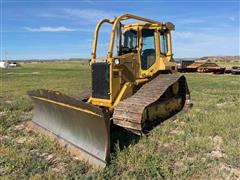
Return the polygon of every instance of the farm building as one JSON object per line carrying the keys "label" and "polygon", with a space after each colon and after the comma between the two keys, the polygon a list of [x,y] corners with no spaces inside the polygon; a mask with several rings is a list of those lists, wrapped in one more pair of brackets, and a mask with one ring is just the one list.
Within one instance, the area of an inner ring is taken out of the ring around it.
{"label": "farm building", "polygon": [[187,68],[192,70],[193,71],[203,72],[205,68],[210,67],[219,67],[216,63],[208,62],[195,62],[191,64],[192,65],[187,66]]}
{"label": "farm building", "polygon": [[0,64],[0,68],[8,68],[9,67],[9,63],[4,61],[1,61]]}
{"label": "farm building", "polygon": [[15,62],[11,62],[10,64],[9,62],[9,67],[20,67],[21,65],[19,63]]}

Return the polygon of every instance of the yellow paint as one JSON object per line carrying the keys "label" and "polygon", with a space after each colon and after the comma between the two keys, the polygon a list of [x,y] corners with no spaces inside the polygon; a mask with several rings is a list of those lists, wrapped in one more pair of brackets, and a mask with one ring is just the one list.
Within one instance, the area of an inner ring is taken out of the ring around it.
{"label": "yellow paint", "polygon": [[[112,29],[110,39],[108,51],[105,58],[104,58],[110,67],[110,75],[109,80],[110,86],[109,99],[99,99],[91,97],[88,102],[95,105],[100,106],[106,107],[111,110],[124,98],[130,97],[143,84],[149,81],[153,77],[159,73],[159,71],[164,71],[170,73],[175,73],[177,69],[177,65],[174,61],[172,52],[171,31],[175,29],[175,27],[172,23],[168,22],[165,23],[129,14],[124,14],[113,19],[103,19],[97,24],[94,36],[91,62],[94,63],[96,62],[96,54],[98,35],[101,26],[105,23],[112,25]],[[137,32],[137,45],[136,50],[129,53],[123,54],[117,57],[114,57],[113,53],[114,45],[116,43],[115,39],[116,31],[119,26],[120,22],[123,26],[123,32],[133,29]],[[141,69],[141,59],[142,37],[142,29],[154,29],[154,34],[155,46],[156,58],[154,64],[146,70]],[[163,31],[167,33],[167,44],[168,50],[166,54],[161,54],[160,50],[161,48],[160,37],[159,32]],[[142,23],[138,23],[128,24],[123,25],[122,21],[127,20],[127,19],[138,20],[142,21]],[[117,65],[113,63],[116,58],[120,59],[120,64]],[[133,84],[130,87],[129,84]]]}
{"label": "yellow paint", "polygon": [[102,99],[90,97],[88,101],[88,103],[90,103],[94,105],[106,107],[110,107],[111,105],[111,101],[108,99]]}
{"label": "yellow paint", "polygon": [[76,110],[84,112],[90,114],[100,117],[102,117],[102,116],[86,109],[81,108],[73,106],[59,102],[44,98],[35,96],[30,96],[36,99],[43,100],[41,101],[51,102],[51,103],[66,107]]}
{"label": "yellow paint", "polygon": [[117,98],[116,98],[114,103],[113,106],[114,107],[121,101],[124,96],[124,95],[127,91],[127,88],[128,90],[131,86],[132,85],[128,82],[124,84]]}
{"label": "yellow paint", "polygon": [[175,97],[168,100],[164,103],[158,102],[156,102],[147,107],[148,116],[144,115],[143,118],[143,122],[149,119],[152,120],[154,120],[160,117],[165,117],[171,113],[171,110],[175,109],[179,109],[177,108],[181,107],[181,98],[180,98]]}
{"label": "yellow paint", "polygon": [[148,80],[149,82],[149,80],[145,78],[146,79],[137,79],[134,83],[135,85],[139,85],[147,82]]}

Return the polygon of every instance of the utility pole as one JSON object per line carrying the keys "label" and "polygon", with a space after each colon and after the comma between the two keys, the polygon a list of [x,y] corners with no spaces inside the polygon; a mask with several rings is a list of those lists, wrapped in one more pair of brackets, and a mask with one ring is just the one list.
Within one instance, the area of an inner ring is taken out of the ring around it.
{"label": "utility pole", "polygon": [[9,54],[6,48],[5,50],[5,62],[7,62],[8,58],[8,54]]}

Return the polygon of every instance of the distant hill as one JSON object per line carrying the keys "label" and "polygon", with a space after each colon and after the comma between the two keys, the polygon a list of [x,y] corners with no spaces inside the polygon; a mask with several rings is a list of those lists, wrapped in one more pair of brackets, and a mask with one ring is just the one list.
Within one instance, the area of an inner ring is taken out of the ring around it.
{"label": "distant hill", "polygon": [[203,57],[195,60],[200,61],[207,61],[222,62],[227,62],[231,61],[232,62],[236,61],[240,61],[240,56],[205,56],[207,57]]}
{"label": "distant hill", "polygon": [[[200,61],[217,62],[240,62],[240,56],[204,56],[206,57],[196,58],[175,58],[173,59],[177,62],[186,61]],[[8,62],[12,62],[27,63],[41,63],[51,61],[87,61],[91,59],[89,58],[70,58],[66,59],[37,59],[19,60],[8,60]]]}
{"label": "distant hill", "polygon": [[26,63],[41,63],[48,62],[52,61],[50,62],[66,61],[87,61],[91,59],[87,58],[69,58],[67,59],[33,59],[19,60],[21,59],[17,60],[8,60],[6,61],[11,62]]}

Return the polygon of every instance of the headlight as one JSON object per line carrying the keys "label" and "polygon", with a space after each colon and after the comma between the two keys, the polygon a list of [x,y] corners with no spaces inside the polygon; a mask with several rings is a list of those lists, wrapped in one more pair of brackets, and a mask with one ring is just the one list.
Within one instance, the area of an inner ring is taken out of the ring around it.
{"label": "headlight", "polygon": [[120,64],[120,59],[115,59],[114,62],[117,66],[118,65]]}

